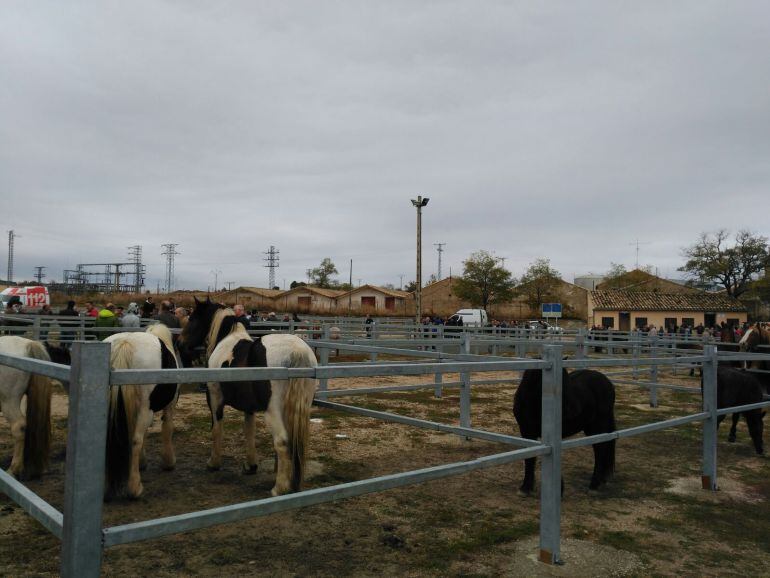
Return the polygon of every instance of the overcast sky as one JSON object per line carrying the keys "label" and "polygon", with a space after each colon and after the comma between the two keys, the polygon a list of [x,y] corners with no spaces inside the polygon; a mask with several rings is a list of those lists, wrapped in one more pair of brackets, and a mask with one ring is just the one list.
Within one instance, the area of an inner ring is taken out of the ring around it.
{"label": "overcast sky", "polygon": [[462,273],[462,261],[479,249],[494,251],[517,278],[537,257],[546,257],[568,282],[577,274],[606,271],[612,261],[633,268],[639,240],[639,261],[671,277],[682,263],[681,248],[696,241],[700,233],[723,227],[770,235],[770,2],[688,2],[141,2],[4,2],[0,11],[0,277],[5,278],[7,230],[16,230],[15,279],[31,278],[36,265],[46,266],[49,278],[61,280],[62,270],[82,263],[128,261],[128,245],[143,245],[149,288],[164,280],[163,243],[177,243],[176,288],[207,288],[218,272],[218,284],[268,286],[264,252],[273,244],[280,252],[277,285],[306,279],[305,271],[330,256],[345,281],[352,258],[354,283],[395,284],[415,278],[415,211],[409,200],[421,194],[431,199],[423,214],[423,278],[437,271],[436,243],[445,243],[443,275]]}

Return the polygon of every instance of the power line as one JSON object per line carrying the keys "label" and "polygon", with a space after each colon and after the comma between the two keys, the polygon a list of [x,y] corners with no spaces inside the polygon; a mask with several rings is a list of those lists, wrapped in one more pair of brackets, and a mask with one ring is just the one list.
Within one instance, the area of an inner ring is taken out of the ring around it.
{"label": "power line", "polygon": [[279,266],[279,252],[272,244],[268,251],[264,253],[268,256],[263,260],[267,262],[267,265],[265,265],[269,270],[269,275],[268,288],[271,289],[275,286],[275,271]]}
{"label": "power line", "polygon": [[443,248],[447,243],[433,243],[437,247],[438,257],[438,271],[437,280],[442,280],[442,254],[444,250]]}
{"label": "power line", "polygon": [[166,256],[166,292],[169,293],[174,290],[174,257],[180,253],[176,251],[176,247],[180,244],[176,243],[161,244],[161,247],[166,249],[160,254]]}

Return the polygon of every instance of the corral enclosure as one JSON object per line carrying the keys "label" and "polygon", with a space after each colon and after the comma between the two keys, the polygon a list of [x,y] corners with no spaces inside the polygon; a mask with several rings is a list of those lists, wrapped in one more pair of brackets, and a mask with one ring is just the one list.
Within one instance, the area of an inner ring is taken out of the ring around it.
{"label": "corral enclosure", "polygon": [[[588,573],[684,574],[746,573],[768,565],[768,469],[766,459],[754,456],[745,427],[739,428],[739,444],[719,443],[720,493],[700,491],[701,432],[698,424],[619,441],[617,478],[597,493],[586,490],[592,462],[589,447],[564,452],[565,489],[562,520],[564,569],[548,568],[535,562],[539,500],[515,495],[524,469],[520,463],[406,488],[153,541],[106,550],[104,571],[110,574],[304,574],[530,575],[536,572]],[[257,445],[263,460],[256,478],[240,476],[241,420],[233,411],[227,422],[226,453],[229,458],[221,472],[204,471],[209,449],[209,419],[203,396],[193,385],[180,403],[177,439],[179,461],[176,472],[159,472],[157,432],[148,439],[148,468],[144,475],[146,494],[139,502],[116,502],[105,505],[105,526],[267,497],[273,478],[269,435],[260,427]],[[462,438],[316,408],[313,415],[308,488],[320,487],[450,462],[464,461],[501,451],[499,444]],[[9,560],[8,574],[57,572],[59,543],[8,501],[0,521],[4,538],[0,559]],[[457,423],[459,400],[457,390],[447,388],[442,398],[434,398],[432,390],[378,394],[349,399],[351,403],[444,423]],[[618,429],[696,412],[700,406],[700,398],[684,392],[659,392],[660,407],[650,410],[648,393],[633,386],[619,385],[617,409]],[[505,434],[517,433],[510,410],[517,374],[506,374],[506,383],[473,386],[472,425]],[[50,474],[28,486],[60,509],[63,492],[63,444],[66,427],[66,401],[58,394],[56,406],[56,457]],[[330,388],[418,382],[420,378],[393,376],[331,381]],[[680,376],[660,380],[697,388],[698,380]],[[8,436],[3,435],[2,455],[9,455]],[[501,376],[474,374],[474,381]]]}

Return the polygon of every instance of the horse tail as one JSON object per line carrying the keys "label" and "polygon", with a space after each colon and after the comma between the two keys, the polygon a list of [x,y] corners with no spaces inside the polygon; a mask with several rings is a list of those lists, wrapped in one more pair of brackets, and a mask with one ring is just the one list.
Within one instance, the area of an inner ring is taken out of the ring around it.
{"label": "horse tail", "polygon": [[[106,456],[106,488],[108,497],[122,494],[128,481],[133,433],[135,429],[138,405],[135,386],[125,385],[111,388],[108,421]],[[129,340],[121,340],[112,343],[111,362],[113,369],[126,369],[131,368],[134,356],[134,346]]]}
{"label": "horse tail", "polygon": [[[292,463],[292,471],[290,490],[294,492],[299,490],[303,480],[307,445],[308,445],[310,412],[315,390],[315,381],[310,378],[290,378],[283,403],[284,421],[288,436],[289,452]],[[312,367],[315,358],[308,346],[304,348],[296,348],[290,353],[289,367]],[[309,352],[313,362],[310,361]]]}
{"label": "horse tail", "polygon": [[[31,374],[27,390],[27,400],[26,423],[23,458],[23,465],[25,476],[31,478],[40,477],[48,464],[51,441],[51,410],[52,384],[50,378],[36,374]],[[28,357],[41,360],[50,361],[50,358],[45,348],[40,342],[29,342],[27,353]]]}

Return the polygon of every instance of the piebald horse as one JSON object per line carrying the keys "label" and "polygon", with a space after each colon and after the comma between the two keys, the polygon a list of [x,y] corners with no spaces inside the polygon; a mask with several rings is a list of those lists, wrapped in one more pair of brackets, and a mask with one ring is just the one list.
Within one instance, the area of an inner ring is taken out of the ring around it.
{"label": "piebald horse", "polygon": [[[161,460],[164,471],[175,468],[176,459],[172,441],[174,411],[178,397],[178,387],[175,382],[162,384],[124,385],[111,388],[108,423],[106,463],[106,498],[127,494],[129,498],[139,498],[143,491],[140,470],[143,460],[144,437],[153,420],[155,412],[162,411],[162,445]],[[108,337],[103,341],[111,343],[111,368],[116,369],[165,369],[178,367],[170,331],[165,325],[159,323],[148,326],[146,332],[121,332]]]}
{"label": "piebald horse", "polygon": [[[212,417],[212,453],[207,465],[210,470],[219,470],[222,460],[222,425],[224,405],[244,412],[245,460],[242,469],[245,474],[254,474],[257,468],[255,441],[255,412],[264,410],[266,424],[271,432],[276,456],[276,480],[271,492],[273,496],[299,491],[303,478],[306,449],[308,443],[310,410],[315,392],[315,380],[310,378],[293,378],[286,380],[267,380],[215,383],[208,383],[207,398]],[[236,321],[232,310],[208,300],[198,301],[178,342],[182,359],[188,365],[197,347],[205,344],[209,367],[264,367],[311,368],[317,365],[313,351],[300,337],[288,334],[271,333],[260,338],[252,338],[240,322]]]}
{"label": "piebald horse", "polygon": [[[741,352],[770,353],[768,350],[758,351],[758,346],[763,345],[770,345],[770,325],[761,323],[755,323],[748,328],[739,342],[739,348]],[[762,360],[754,360],[746,362],[746,368],[770,371],[770,362]],[[762,373],[758,373],[756,376],[762,384],[766,392],[770,393],[770,374]]]}
{"label": "piebald horse", "polygon": [[[52,386],[51,380],[47,377],[0,365],[0,407],[10,426],[14,444],[13,456],[8,472],[15,477],[37,478],[41,476],[48,464],[51,439],[51,408]],[[69,351],[62,347],[56,347],[21,337],[8,335],[0,337],[0,353],[15,356],[69,364]],[[26,394],[27,398],[26,416],[21,410],[21,400]]]}

